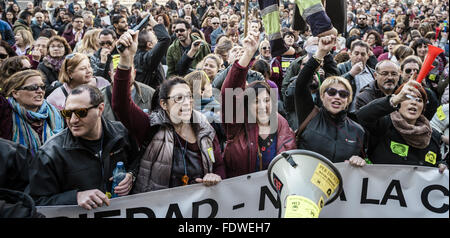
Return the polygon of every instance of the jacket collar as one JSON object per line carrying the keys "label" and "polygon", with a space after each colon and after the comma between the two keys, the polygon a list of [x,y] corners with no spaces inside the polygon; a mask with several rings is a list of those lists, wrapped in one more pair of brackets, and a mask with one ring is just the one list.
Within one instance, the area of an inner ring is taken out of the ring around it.
{"label": "jacket collar", "polygon": [[[102,116],[101,120],[102,126],[102,131],[104,138],[108,145],[117,141],[121,139],[125,136],[123,132],[120,131],[113,127],[111,122],[107,120],[105,120]],[[63,142],[63,147],[65,150],[69,150],[86,149],[81,143],[78,137],[74,137],[69,128],[66,128],[66,134],[65,138]],[[107,147],[106,145],[105,148]]]}
{"label": "jacket collar", "polygon": [[335,115],[333,115],[322,106],[320,109],[320,111],[322,111],[326,118],[336,123],[343,122],[347,116],[347,111],[345,110],[340,111],[340,112]]}

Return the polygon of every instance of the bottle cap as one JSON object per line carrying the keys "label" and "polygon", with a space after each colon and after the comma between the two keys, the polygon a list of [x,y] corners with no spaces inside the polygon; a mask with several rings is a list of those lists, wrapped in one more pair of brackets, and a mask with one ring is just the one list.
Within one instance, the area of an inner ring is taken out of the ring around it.
{"label": "bottle cap", "polygon": [[120,161],[116,163],[118,164],[116,166],[120,168],[122,168],[124,164],[122,163],[124,162]]}

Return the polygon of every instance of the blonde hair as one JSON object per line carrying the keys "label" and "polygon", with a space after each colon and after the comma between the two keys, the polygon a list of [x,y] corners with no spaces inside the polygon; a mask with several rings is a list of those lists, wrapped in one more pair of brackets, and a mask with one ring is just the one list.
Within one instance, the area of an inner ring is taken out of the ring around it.
{"label": "blonde hair", "polygon": [[331,76],[327,78],[326,78],[322,84],[320,88],[320,95],[322,96],[325,92],[325,90],[334,84],[342,84],[350,93],[349,97],[348,98],[348,104],[349,106],[352,101],[353,95],[353,91],[351,86],[349,82],[346,78],[339,76]]}
{"label": "blonde hair", "polygon": [[28,79],[32,77],[38,76],[42,79],[44,78],[43,73],[37,70],[33,70],[29,69],[29,70],[20,71],[10,76],[4,83],[4,87],[3,91],[7,93],[5,94],[7,97],[11,97],[13,92],[14,91],[23,86]]}
{"label": "blonde hair", "polygon": [[98,38],[100,33],[103,29],[92,29],[88,31],[87,31],[82,40],[80,45],[75,52],[80,53],[82,53],[90,55],[94,54],[99,48]]}
{"label": "blonde hair", "polygon": [[[196,70],[201,70],[203,68],[204,64],[205,63],[207,59],[213,59],[215,62],[217,66],[218,70],[220,70],[222,66],[223,62],[222,57],[214,53],[211,53],[206,56],[201,60],[196,68],[198,69]],[[215,79],[211,79],[209,80],[213,80]]]}
{"label": "blonde hair", "polygon": [[211,83],[209,78],[203,70],[196,70],[188,74],[183,78],[187,83],[190,88],[192,93],[194,93],[194,83],[196,80],[200,80],[201,82],[201,88],[205,88],[206,85]]}
{"label": "blonde hair", "polygon": [[33,36],[31,32],[27,30],[18,30],[15,35],[20,34],[23,40],[23,42],[25,46],[29,46],[33,45],[34,41],[34,40]]}
{"label": "blonde hair", "polygon": [[84,54],[78,53],[75,53],[67,55],[61,66],[59,76],[59,81],[63,83],[70,83],[71,79],[70,74],[74,72],[75,68],[84,60],[89,60],[89,58]]}

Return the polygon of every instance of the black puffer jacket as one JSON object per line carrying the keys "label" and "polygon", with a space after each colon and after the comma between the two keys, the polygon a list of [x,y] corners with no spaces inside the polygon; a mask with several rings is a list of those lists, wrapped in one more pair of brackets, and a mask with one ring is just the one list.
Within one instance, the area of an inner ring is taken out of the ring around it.
{"label": "black puffer jacket", "polygon": [[375,164],[393,164],[416,165],[437,167],[441,163],[445,164],[440,153],[440,148],[441,136],[434,128],[433,130],[430,141],[427,147],[423,149],[416,148],[408,144],[394,126],[391,119],[390,114],[396,110],[389,103],[390,96],[386,96],[375,100],[360,109],[356,114],[359,121],[371,134],[368,155],[369,159]]}
{"label": "black puffer jacket", "polygon": [[[343,162],[354,155],[365,158],[365,134],[364,130],[359,124],[347,117],[347,112],[344,110],[336,115],[332,115],[322,106],[317,115],[314,116],[303,131],[298,139],[297,144],[299,149],[304,149],[316,152],[324,156],[333,162]],[[301,125],[312,111],[315,106],[308,86],[312,80],[315,70],[319,67],[319,63],[312,57],[308,61],[299,73],[295,87],[295,93],[296,97],[295,102],[296,113],[298,118],[298,124]],[[332,60],[329,54],[324,59],[324,67],[328,67],[327,72],[337,72],[336,65],[331,62]]]}
{"label": "black puffer jacket", "polygon": [[40,149],[36,159],[30,164],[30,194],[35,200],[37,205],[77,205],[77,192],[94,189],[98,189],[104,193],[110,192],[112,183],[109,180],[115,167],[117,162],[123,161],[127,171],[131,171],[137,175],[137,166],[139,161],[136,158],[137,149],[134,143],[129,139],[127,129],[119,122],[113,122],[102,119],[103,133],[103,137],[102,156],[101,157],[82,144],[79,139],[73,136],[68,128],[59,133],[46,142]]}
{"label": "black puffer jacket", "polygon": [[23,191],[28,184],[28,161],[32,161],[32,156],[29,150],[25,147],[17,143],[7,140],[0,138],[0,187],[2,188]]}

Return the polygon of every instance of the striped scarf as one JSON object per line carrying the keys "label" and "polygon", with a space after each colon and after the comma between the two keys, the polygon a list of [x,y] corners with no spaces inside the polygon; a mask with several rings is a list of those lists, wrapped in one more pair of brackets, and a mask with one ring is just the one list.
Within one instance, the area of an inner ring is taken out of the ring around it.
{"label": "striped scarf", "polygon": [[[12,118],[13,122],[13,134],[12,141],[19,143],[29,148],[33,156],[35,155],[40,146],[52,136],[61,131],[64,127],[64,121],[58,110],[53,106],[49,104],[45,100],[37,112],[27,110],[20,105],[14,98],[11,97],[7,99],[13,110]],[[32,127],[30,123],[43,121],[42,141],[36,131]]]}

